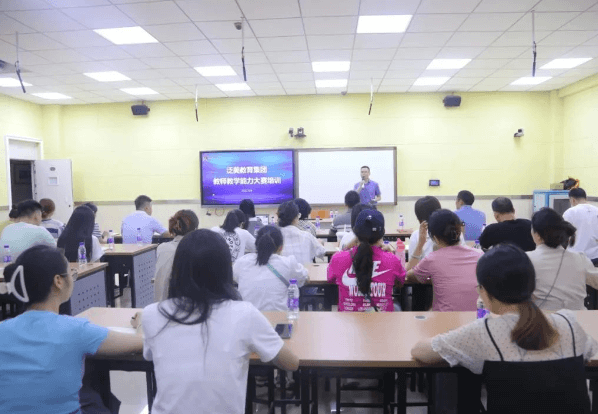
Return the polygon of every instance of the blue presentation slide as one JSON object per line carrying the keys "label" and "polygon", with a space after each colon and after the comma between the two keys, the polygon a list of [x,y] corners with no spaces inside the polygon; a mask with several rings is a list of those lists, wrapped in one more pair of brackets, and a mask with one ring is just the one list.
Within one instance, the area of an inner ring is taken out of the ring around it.
{"label": "blue presentation slide", "polygon": [[251,199],[256,204],[277,204],[294,199],[294,166],[292,150],[265,150],[257,151],[200,152],[201,177],[202,189],[202,205],[238,205],[242,199]]}

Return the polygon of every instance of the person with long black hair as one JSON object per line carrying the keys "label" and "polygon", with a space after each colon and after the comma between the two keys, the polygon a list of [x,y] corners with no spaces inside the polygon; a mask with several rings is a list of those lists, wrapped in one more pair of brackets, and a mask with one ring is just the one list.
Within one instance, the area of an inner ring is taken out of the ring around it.
{"label": "person with long black hair", "polygon": [[85,245],[88,262],[94,262],[100,259],[103,255],[103,251],[99,240],[93,236],[95,217],[94,212],[88,207],[83,205],[76,208],[73,212],[64,230],[59,238],[57,243],[58,247],[64,249],[65,255],[69,262],[77,262],[78,256],[78,249],[81,242]]}
{"label": "person with long black hair", "polygon": [[153,414],[178,413],[244,413],[249,361],[251,354],[255,352],[263,362],[271,362],[281,369],[294,371],[298,368],[298,360],[283,342],[264,315],[249,302],[243,302],[233,283],[233,275],[230,252],[226,243],[218,234],[206,229],[199,229],[188,234],[181,240],[175,254],[169,289],[168,300],[147,306],[143,311],[144,347],[144,358],[153,361],[158,390],[152,409]]}
{"label": "person with long black hair", "polygon": [[305,199],[301,198],[296,198],[294,201],[298,208],[300,213],[299,222],[298,220],[297,227],[302,230],[311,233],[315,237],[317,237],[316,227],[313,223],[309,221],[309,217],[312,210],[311,206]]}
{"label": "person with long black hair", "polygon": [[453,331],[419,342],[411,351],[413,358],[427,364],[435,364],[446,360],[451,366],[460,365],[477,374],[484,374],[488,394],[487,413],[590,413],[590,407],[584,365],[598,350],[598,343],[584,331],[577,321],[573,312],[564,309],[546,316],[534,303],[532,295],[536,287],[536,276],[533,265],[524,251],[513,245],[502,244],[496,246],[480,258],[476,270],[478,290],[486,308],[498,316],[480,319]]}
{"label": "person with long black hair", "polygon": [[242,257],[235,262],[233,268],[233,278],[238,284],[239,291],[244,300],[250,302],[261,311],[287,311],[287,290],[291,279],[295,279],[299,287],[303,286],[308,276],[308,271],[302,264],[298,263],[294,256],[281,256],[283,245],[283,237],[281,231],[275,226],[269,225],[259,229],[256,241],[257,253],[251,253]]}
{"label": "person with long black hair", "polygon": [[86,355],[122,355],[142,351],[142,336],[115,332],[90,323],[84,319],[59,314],[59,306],[70,299],[76,277],[59,248],[37,245],[26,250],[13,262],[4,269],[4,283],[0,283],[0,293],[8,293],[25,306],[25,313],[0,323],[0,412],[29,414],[48,413],[85,413],[85,395],[79,396],[85,359]]}
{"label": "person with long black hair", "polygon": [[298,262],[302,264],[307,264],[313,261],[317,257],[323,257],[325,253],[325,249],[322,243],[317,240],[311,233],[301,230],[298,225],[301,214],[295,201],[287,201],[280,205],[277,212],[278,220],[278,225],[283,236],[283,249],[281,253],[284,257],[294,255]]}
{"label": "person with long black hair", "polygon": [[556,310],[560,309],[585,310],[584,301],[586,294],[586,284],[598,289],[598,270],[584,253],[571,251],[567,248],[575,244],[576,229],[572,224],[564,220],[558,212],[549,208],[544,208],[532,215],[532,236],[536,245],[536,250],[527,253],[534,266],[536,275],[536,288],[534,292],[535,303],[543,310]]}
{"label": "person with long black hair", "polygon": [[338,311],[379,311],[392,312],[394,308],[392,298],[393,286],[397,284],[402,285],[405,279],[405,271],[399,259],[393,254],[382,249],[382,239],[385,233],[384,222],[384,217],[380,212],[373,210],[363,210],[358,216],[353,230],[360,244],[348,251],[336,253],[332,258],[329,265],[327,278],[329,282],[337,284],[339,289]]}
{"label": "person with long black hair", "polygon": [[245,214],[240,209],[236,209],[229,211],[222,226],[218,227],[216,226],[211,228],[211,230],[221,235],[225,239],[230,251],[233,263],[247,252],[255,252],[255,237],[243,228],[245,218]]}
{"label": "person with long black hair", "polygon": [[[247,230],[250,234],[254,235],[255,227],[259,220],[256,216],[255,209],[255,205],[251,199],[245,199],[240,202],[239,206],[239,210],[243,212],[245,216],[243,228]],[[268,223],[262,223],[263,226]]]}

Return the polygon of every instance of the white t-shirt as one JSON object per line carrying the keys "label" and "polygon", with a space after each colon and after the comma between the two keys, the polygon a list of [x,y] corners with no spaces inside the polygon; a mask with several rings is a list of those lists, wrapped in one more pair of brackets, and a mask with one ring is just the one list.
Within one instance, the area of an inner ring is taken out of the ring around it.
{"label": "white t-shirt", "polygon": [[[419,239],[419,228],[413,232],[410,237],[409,246],[409,255],[411,258],[416,249]],[[434,243],[428,233],[422,252],[422,259],[429,254],[433,252],[434,247]],[[460,245],[466,245],[463,232],[460,237]]]}
{"label": "white t-shirt", "polygon": [[280,228],[283,236],[283,249],[280,255],[289,256],[294,255],[298,263],[305,264],[311,263],[315,257],[323,257],[326,251],[324,247],[311,233],[304,231],[292,225]]}
{"label": "white t-shirt", "polygon": [[567,209],[563,215],[564,219],[572,224],[576,227],[576,241],[574,246],[570,246],[568,249],[573,251],[585,253],[588,258],[593,259],[598,258],[598,208],[590,204],[583,203]]}
{"label": "white t-shirt", "polygon": [[183,236],[176,236],[171,242],[163,243],[158,246],[157,251],[156,265],[154,283],[154,301],[157,302],[168,299],[168,289],[170,281],[174,256],[179,243],[182,240]]}
{"label": "white t-shirt", "polygon": [[[238,289],[244,301],[251,302],[255,307],[261,311],[287,311],[287,286],[269,269],[267,265],[261,266],[257,265],[257,253],[251,253],[242,257],[233,264],[233,278],[239,284]],[[274,253],[270,258],[268,264],[272,266],[282,276],[287,280],[296,279],[299,287],[303,286],[308,276],[308,271],[303,265],[298,263],[294,256],[284,257]]]}
{"label": "white t-shirt", "polygon": [[253,352],[257,353],[263,362],[272,361],[278,354],[283,346],[283,342],[270,323],[251,303],[239,301],[227,301],[213,307],[211,315],[205,324],[186,325],[173,323],[167,325],[167,319],[159,313],[158,306],[165,306],[170,313],[173,309],[172,299],[158,304],[153,304],[146,307],[143,312],[144,348],[143,355],[146,360],[153,360],[158,389],[152,410],[152,414],[190,413],[201,414],[218,414],[243,413],[245,407],[249,359]]}
{"label": "white t-shirt", "polygon": [[92,236],[91,238],[92,242],[92,254],[90,260],[91,262],[95,262],[101,259],[101,258],[104,254],[104,250],[102,249],[102,245],[96,237]]}
{"label": "white t-shirt", "polygon": [[[452,331],[434,337],[431,344],[434,351],[440,354],[451,366],[460,365],[470,370],[475,374],[482,374],[484,361],[500,361],[500,357],[486,329],[484,319],[479,319],[474,322]],[[511,313],[489,318],[488,325],[491,333],[506,361],[525,362],[554,360],[573,357],[573,347],[570,327],[567,322],[560,316],[553,314],[546,316],[559,333],[559,340],[548,349],[537,351],[528,351],[520,347],[511,341],[511,333],[519,318],[517,314]],[[573,312],[562,309],[559,313],[566,317],[573,327],[577,355],[583,355],[587,362],[598,350],[598,343],[586,333],[576,320]]]}
{"label": "white t-shirt", "polygon": [[58,239],[62,233],[65,227],[65,224],[57,220],[53,219],[45,219],[47,220],[42,220],[41,226],[47,229],[50,234],[56,239]]}
{"label": "white t-shirt", "polygon": [[356,237],[353,231],[352,230],[344,234],[344,235],[341,240],[339,246],[340,249],[343,250],[345,249],[345,246],[352,242]]}
{"label": "white t-shirt", "polygon": [[235,228],[234,233],[227,232],[220,227],[213,227],[211,230],[221,235],[225,240],[230,250],[232,261],[234,262],[241,257],[247,252],[256,252],[255,241],[255,237],[246,230],[239,227]]}
{"label": "white t-shirt", "polygon": [[137,210],[124,218],[121,227],[121,232],[123,240],[123,244],[135,244],[137,241],[137,229],[141,229],[142,241],[146,244],[151,244],[154,232],[160,234],[164,234],[167,230],[158,220],[141,210]]}
{"label": "white t-shirt", "polygon": [[8,245],[10,249],[13,262],[24,251],[33,246],[41,244],[56,247],[57,243],[53,236],[44,227],[38,226],[23,222],[19,222],[9,225],[4,229],[0,238],[0,247],[4,252],[4,246]]}

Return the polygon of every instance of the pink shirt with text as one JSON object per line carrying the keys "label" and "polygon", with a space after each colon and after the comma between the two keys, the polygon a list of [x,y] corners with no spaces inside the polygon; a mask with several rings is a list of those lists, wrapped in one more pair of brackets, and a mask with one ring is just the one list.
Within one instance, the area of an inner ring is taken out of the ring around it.
{"label": "pink shirt with text", "polygon": [[[329,282],[338,284],[339,296],[338,311],[373,311],[371,304],[358,289],[356,276],[352,263],[352,257],[356,254],[357,246],[349,251],[336,253],[332,258],[329,264],[327,278]],[[373,250],[373,259],[374,263],[371,287],[371,297],[380,312],[392,312],[394,308],[392,299],[393,287],[397,281],[402,285],[405,280],[405,270],[396,256],[375,246]]]}

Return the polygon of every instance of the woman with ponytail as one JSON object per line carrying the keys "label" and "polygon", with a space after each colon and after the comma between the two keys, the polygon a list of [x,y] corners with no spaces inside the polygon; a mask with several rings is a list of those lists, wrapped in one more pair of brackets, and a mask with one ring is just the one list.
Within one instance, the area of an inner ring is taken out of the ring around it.
{"label": "woman with ponytail", "polygon": [[451,366],[460,365],[479,375],[483,373],[488,391],[487,413],[589,413],[590,409],[584,365],[598,350],[598,343],[585,333],[576,320],[573,312],[563,310],[546,316],[533,302],[532,295],[536,286],[536,277],[533,265],[524,251],[513,245],[500,244],[496,246],[479,259],[476,271],[479,293],[487,309],[497,316],[480,319],[458,329],[418,343],[411,351],[414,358],[424,363],[434,364],[446,360]]}
{"label": "woman with ponytail", "polygon": [[[463,311],[476,310],[477,299],[475,269],[482,251],[461,244],[461,235],[463,231],[463,225],[461,219],[453,212],[442,208],[432,213],[427,222],[423,222],[420,226],[420,230],[418,244],[414,252],[410,252],[410,258],[408,266],[407,281],[411,283],[425,283],[432,284],[434,293],[432,311]],[[422,253],[426,239],[426,229],[434,245],[433,252],[422,258]]]}
{"label": "woman with ponytail", "polygon": [[179,243],[184,236],[198,228],[199,222],[197,215],[191,210],[181,210],[169,219],[169,233],[174,236],[173,241],[160,244],[157,249],[157,255],[154,285],[154,301],[159,302],[168,299],[168,288],[171,275],[174,256]]}
{"label": "woman with ponytail", "polygon": [[256,241],[257,253],[249,253],[238,259],[233,266],[233,278],[238,284],[238,288],[243,300],[251,303],[261,311],[287,311],[287,289],[291,280],[295,279],[299,287],[303,286],[308,277],[308,271],[302,264],[298,263],[294,256],[281,256],[283,245],[283,237],[279,228],[269,225],[262,228],[258,231]]}
{"label": "woman with ponytail", "polygon": [[536,275],[536,288],[533,295],[536,305],[543,310],[556,310],[560,309],[585,310],[584,301],[586,294],[586,284],[598,289],[598,270],[584,253],[570,251],[567,247],[574,245],[576,229],[572,224],[564,220],[560,214],[551,208],[544,208],[534,214],[532,218],[532,236],[536,245],[536,250],[527,253],[534,266]]}
{"label": "woman with ponytail", "polygon": [[339,289],[338,311],[355,311],[360,312],[375,311],[392,312],[394,308],[392,298],[393,287],[397,283],[403,285],[405,278],[405,271],[400,261],[394,254],[383,250],[384,222],[384,217],[379,211],[367,209],[360,212],[352,229],[359,242],[358,245],[349,250],[337,253],[332,258],[329,265],[327,278],[329,282],[337,284]]}

